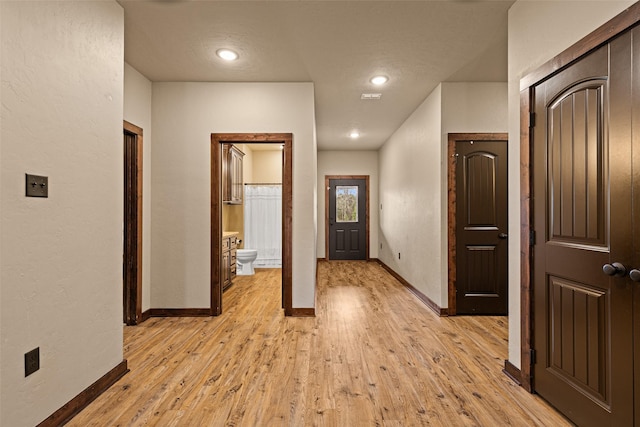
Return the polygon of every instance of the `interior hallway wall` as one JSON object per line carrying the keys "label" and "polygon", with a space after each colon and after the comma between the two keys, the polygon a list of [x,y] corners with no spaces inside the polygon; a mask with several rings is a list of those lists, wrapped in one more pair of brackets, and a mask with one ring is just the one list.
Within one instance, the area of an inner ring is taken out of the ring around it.
{"label": "interior hallway wall", "polygon": [[382,245],[378,255],[382,261],[435,303],[442,307],[441,290],[446,271],[442,271],[442,222],[442,185],[441,181],[442,137],[442,85],[438,85],[426,99],[379,150],[379,241]]}
{"label": "interior hallway wall", "polygon": [[318,258],[325,258],[326,254],[325,223],[325,200],[326,196],[325,175],[370,175],[369,185],[370,203],[370,243],[369,254],[370,258],[377,258],[379,245],[378,237],[379,221],[378,183],[379,179],[378,170],[378,151],[318,151],[318,174],[317,178],[318,188],[317,213],[318,217],[317,254]]}
{"label": "interior hallway wall", "polygon": [[207,308],[210,300],[210,221],[211,133],[293,133],[293,308],[314,308],[316,255],[315,241],[316,227],[315,219],[316,179],[316,154],[314,92],[312,83],[153,83],[152,118],[153,123],[152,178],[152,307]]}
{"label": "interior hallway wall", "polygon": [[142,247],[142,312],[146,311],[151,308],[151,286],[150,282],[151,252],[151,156],[152,142],[151,113],[152,82],[128,64],[124,63],[124,120],[129,122],[143,129],[143,152],[142,156],[143,180],[143,196]]}
{"label": "interior hallway wall", "polygon": [[[37,425],[123,361],[122,244],[123,192],[123,151],[122,146],[124,37],[124,11],[115,1],[67,2],[1,1],[0,5],[2,96],[2,113],[0,117],[0,225],[0,425],[17,427]],[[49,198],[25,198],[25,173],[48,176]],[[40,348],[40,369],[28,377],[24,377],[24,352]]]}
{"label": "interior hallway wall", "polygon": [[507,128],[507,83],[441,83],[382,147],[379,154],[380,176],[380,241],[382,245],[379,258],[442,309],[448,307],[447,236],[447,155],[448,133],[480,132],[484,133],[505,132]]}
{"label": "interior hallway wall", "polygon": [[[509,163],[509,180],[511,184],[509,192],[509,317],[514,320],[509,322],[509,361],[517,367],[521,366],[520,304],[520,166],[519,134],[520,130],[520,94],[519,83],[520,79],[608,21],[635,1],[622,1],[528,1],[520,0],[513,5],[509,12],[509,87],[508,91],[509,103],[508,111],[510,140]],[[571,25],[567,25],[567,17],[571,17],[570,21]]]}

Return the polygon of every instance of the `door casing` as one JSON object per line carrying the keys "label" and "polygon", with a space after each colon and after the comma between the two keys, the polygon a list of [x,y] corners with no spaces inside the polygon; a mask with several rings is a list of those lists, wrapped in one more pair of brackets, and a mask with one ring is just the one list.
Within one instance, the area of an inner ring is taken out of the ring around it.
{"label": "door casing", "polygon": [[329,229],[329,194],[330,180],[335,179],[364,179],[366,187],[366,199],[365,204],[366,214],[365,218],[366,248],[366,260],[370,260],[370,199],[369,195],[370,189],[370,179],[369,175],[326,175],[325,178],[325,259],[330,261],[329,248],[329,240],[330,236]]}
{"label": "door casing", "polygon": [[211,137],[211,236],[210,315],[215,316],[222,314],[222,295],[223,285],[221,281],[222,253],[222,143],[248,143],[252,144],[267,143],[278,143],[283,145],[282,192],[282,207],[283,211],[282,220],[282,237],[283,241],[282,250],[282,302],[285,316],[306,315],[305,313],[297,313],[292,306],[292,210],[293,197],[292,188],[293,154],[293,135],[289,133],[213,133]]}
{"label": "door casing", "polygon": [[448,193],[448,268],[448,316],[456,315],[456,302],[457,248],[456,239],[457,235],[456,218],[457,201],[456,179],[456,141],[503,141],[508,144],[508,133],[450,133],[448,136],[448,177],[447,181]]}

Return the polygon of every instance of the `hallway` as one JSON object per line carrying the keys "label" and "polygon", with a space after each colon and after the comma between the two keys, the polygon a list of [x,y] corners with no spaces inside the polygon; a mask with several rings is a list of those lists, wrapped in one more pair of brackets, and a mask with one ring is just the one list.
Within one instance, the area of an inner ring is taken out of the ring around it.
{"label": "hallway", "polygon": [[224,296],[225,314],[216,318],[153,318],[136,327],[125,327],[124,357],[128,360],[131,371],[68,424],[72,426],[132,426],[147,425],[170,426],[490,426],[561,426],[570,424],[540,399],[518,386],[501,371],[507,355],[507,317],[463,317],[439,318],[375,262],[320,262],[318,266],[317,318],[284,318],[280,306],[280,270],[257,270],[257,276],[238,276]]}

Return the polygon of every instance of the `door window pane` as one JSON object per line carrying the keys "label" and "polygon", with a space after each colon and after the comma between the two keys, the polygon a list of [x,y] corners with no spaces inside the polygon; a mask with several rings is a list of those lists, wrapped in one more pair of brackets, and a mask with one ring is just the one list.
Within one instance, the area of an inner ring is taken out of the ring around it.
{"label": "door window pane", "polygon": [[336,186],[335,196],[336,194],[336,222],[358,222],[358,186]]}

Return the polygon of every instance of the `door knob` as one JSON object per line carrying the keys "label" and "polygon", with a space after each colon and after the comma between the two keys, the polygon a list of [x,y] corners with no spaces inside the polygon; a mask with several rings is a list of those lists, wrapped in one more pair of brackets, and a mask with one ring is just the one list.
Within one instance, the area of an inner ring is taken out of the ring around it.
{"label": "door knob", "polygon": [[615,262],[611,264],[604,264],[602,268],[603,271],[605,275],[611,276],[624,277],[626,273],[626,269],[624,265],[618,262]]}
{"label": "door knob", "polygon": [[630,279],[636,282],[640,282],[640,270],[636,269],[632,269],[629,273],[629,277],[632,278]]}
{"label": "door knob", "polygon": [[506,239],[508,238],[508,234],[504,233],[499,233],[498,237],[501,239]]}

